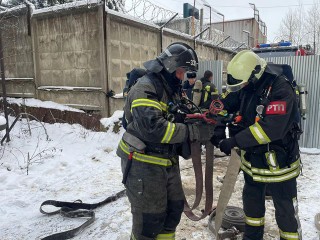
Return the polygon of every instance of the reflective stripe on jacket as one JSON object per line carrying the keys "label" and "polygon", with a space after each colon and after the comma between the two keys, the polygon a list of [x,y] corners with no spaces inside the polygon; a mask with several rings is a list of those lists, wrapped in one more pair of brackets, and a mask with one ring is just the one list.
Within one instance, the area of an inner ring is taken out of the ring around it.
{"label": "reflective stripe on jacket", "polygon": [[[261,168],[253,167],[251,163],[245,159],[246,152],[243,150],[241,150],[241,168],[244,172],[245,173],[252,177],[254,181],[259,182],[269,183],[274,182],[281,182],[289,180],[298,176],[299,176],[301,170],[300,159],[301,158],[299,158],[288,166],[281,168],[280,169],[279,164],[275,158],[274,160],[274,164],[269,164],[269,168]],[[264,161],[260,158],[251,159],[254,161],[254,160],[259,161]]]}
{"label": "reflective stripe on jacket", "polygon": [[[163,81],[157,75],[150,73],[141,78],[131,89],[127,97],[124,108],[127,123],[127,131],[145,143],[155,144],[159,144],[159,147],[183,142],[187,140],[188,134],[187,126],[182,123],[173,123],[167,120],[166,117],[168,110],[168,101],[175,101],[180,96],[171,96],[170,100],[166,91],[163,91],[163,96],[158,96],[157,92],[155,88],[154,81]],[[156,162],[154,157],[146,157],[146,155],[135,153],[133,159],[145,162],[167,166],[171,164],[170,160],[158,157]],[[128,154],[124,142],[120,142],[118,149]]]}

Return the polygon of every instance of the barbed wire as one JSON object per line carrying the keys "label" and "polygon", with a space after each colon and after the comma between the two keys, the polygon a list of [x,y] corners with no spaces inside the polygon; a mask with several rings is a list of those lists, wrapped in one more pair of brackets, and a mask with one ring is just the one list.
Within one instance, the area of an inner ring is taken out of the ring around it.
{"label": "barbed wire", "polygon": [[[186,34],[192,37],[197,35],[199,34],[205,29],[210,26],[210,24],[205,24],[202,26],[200,25],[200,21],[196,19],[193,20],[191,16],[187,18],[181,18],[175,19],[171,22],[166,25],[166,28],[172,29],[178,33],[180,32],[181,33]],[[209,29],[201,34],[197,39],[198,40],[204,40],[214,45],[218,46],[232,49],[237,47],[242,44],[224,33],[224,32],[214,28],[211,26],[211,33]]]}
{"label": "barbed wire", "polygon": [[[196,0],[196,7],[199,9],[203,8],[203,22],[201,26],[200,20],[191,17],[185,18],[180,14],[165,27],[171,29],[178,33],[182,33],[192,37],[197,35],[204,29],[210,26],[212,22],[211,31],[209,29],[196,39],[201,39],[218,46],[232,49],[237,47],[242,44],[228,36],[222,31],[214,29],[214,23],[221,22],[221,17],[215,9],[207,7],[206,5],[210,6],[206,0]],[[146,22],[152,22],[156,24],[161,25],[165,23],[176,14],[176,12],[165,8],[149,0],[105,0],[106,7],[110,8],[110,4],[116,6],[115,9],[125,14]],[[92,0],[80,1],[64,0],[64,4],[57,4],[53,6],[48,6],[45,11],[59,12],[74,8],[91,8],[104,2],[101,0]],[[209,18],[211,10],[211,22],[210,22]],[[58,0],[51,0],[56,1]]]}
{"label": "barbed wire", "polygon": [[[165,19],[169,19],[176,14],[176,12],[166,9],[155,4],[148,0],[127,0],[124,7],[123,12],[124,13],[140,19],[146,21],[161,22]],[[120,1],[122,0],[117,0]]]}

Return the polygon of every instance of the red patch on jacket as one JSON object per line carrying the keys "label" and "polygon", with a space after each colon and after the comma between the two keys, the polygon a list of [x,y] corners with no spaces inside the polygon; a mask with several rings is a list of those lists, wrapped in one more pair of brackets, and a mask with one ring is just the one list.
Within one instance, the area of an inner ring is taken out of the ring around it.
{"label": "red patch on jacket", "polygon": [[266,111],[266,115],[282,115],[286,114],[286,102],[284,101],[272,101],[274,102],[270,102],[270,103],[267,107]]}

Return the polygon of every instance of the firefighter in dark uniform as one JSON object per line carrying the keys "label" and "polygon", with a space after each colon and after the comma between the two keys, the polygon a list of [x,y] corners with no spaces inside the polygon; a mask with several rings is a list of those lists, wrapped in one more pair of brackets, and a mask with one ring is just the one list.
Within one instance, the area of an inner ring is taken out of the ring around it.
{"label": "firefighter in dark uniform", "polygon": [[213,83],[213,74],[211,71],[207,70],[206,72],[205,70],[204,76],[200,79],[202,83],[202,92],[200,104],[200,108],[204,109],[208,109],[212,101],[218,98],[220,96],[216,87]]}
{"label": "firefighter in dark uniform", "polygon": [[[208,141],[213,134],[213,130],[204,129],[200,126],[186,125],[177,115],[173,118],[169,111],[171,106],[179,102],[182,94],[181,85],[186,71],[197,71],[198,59],[194,50],[185,43],[173,43],[154,60],[147,61],[143,64],[147,70],[147,74],[140,78],[128,93],[124,109],[127,125],[127,130],[119,144],[117,154],[121,159],[122,171],[124,175],[123,181],[125,185],[130,203],[133,220],[131,239],[144,240],[159,239],[175,239],[175,230],[180,221],[184,206],[184,195],[180,175],[178,157],[182,154],[180,146],[188,142],[200,140]],[[140,149],[142,145],[146,146],[142,152],[134,149]],[[128,171],[129,163],[132,164]],[[127,138],[128,133],[131,137]]]}
{"label": "firefighter in dark uniform", "polygon": [[246,222],[243,240],[258,240],[263,239],[265,219],[265,193],[267,184],[272,195],[275,209],[275,215],[280,234],[280,239],[301,239],[301,228],[298,216],[297,191],[296,179],[299,175],[301,168],[298,141],[298,131],[297,116],[299,116],[296,93],[284,74],[281,65],[268,63],[250,50],[245,50],[240,52],[232,59],[227,68],[227,82],[228,92],[223,95],[221,99],[227,112],[231,113],[238,112],[235,122],[229,126],[230,138],[222,139],[225,131],[217,129],[211,142],[216,145],[218,141],[220,150],[229,155],[232,148],[237,147],[241,150],[241,168],[244,174],[245,183],[243,191],[243,202]]}

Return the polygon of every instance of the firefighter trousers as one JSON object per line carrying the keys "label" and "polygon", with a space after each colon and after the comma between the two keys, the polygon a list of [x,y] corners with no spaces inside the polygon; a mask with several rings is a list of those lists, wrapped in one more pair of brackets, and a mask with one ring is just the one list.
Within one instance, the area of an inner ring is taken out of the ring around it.
{"label": "firefighter trousers", "polygon": [[[175,230],[180,221],[184,206],[184,195],[181,180],[179,166],[174,164],[172,167],[164,167],[159,165],[146,163],[133,160],[132,165],[125,185],[128,198],[131,204],[132,220],[132,229],[131,238],[132,240],[171,239],[175,239]],[[127,161],[127,159],[122,158],[122,173],[124,171]]]}
{"label": "firefighter trousers", "polygon": [[295,240],[293,239],[302,240],[300,222],[298,216],[297,187],[296,178],[282,182],[274,183],[262,183],[253,181],[251,177],[244,172],[245,179],[245,183],[243,191],[243,203],[246,220],[245,231],[243,240],[262,240],[264,232],[265,214],[265,197],[266,187],[268,184],[268,189],[271,193],[275,209],[275,216],[279,231],[281,240]]}

